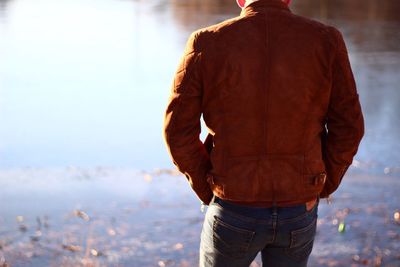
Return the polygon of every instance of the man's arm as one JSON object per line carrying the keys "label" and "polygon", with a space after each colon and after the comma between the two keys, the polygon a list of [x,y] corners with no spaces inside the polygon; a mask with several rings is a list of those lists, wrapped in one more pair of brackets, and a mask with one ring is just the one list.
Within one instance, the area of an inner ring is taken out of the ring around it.
{"label": "man's arm", "polygon": [[200,121],[202,101],[201,53],[196,46],[197,38],[198,34],[194,31],[189,38],[186,44],[185,50],[175,74],[168,105],[165,115],[164,122],[163,135],[171,157],[174,163],[177,167],[187,178],[191,186],[201,201],[208,205],[211,200],[213,194],[206,179],[207,172],[211,169],[211,165],[208,153],[204,145],[199,138],[201,130]]}
{"label": "man's arm", "polygon": [[336,43],[336,53],[333,61],[332,84],[330,100],[326,121],[327,132],[323,134],[323,154],[327,172],[327,180],[320,197],[327,197],[337,189],[343,177],[357,152],[359,144],[364,134],[364,121],[355,82],[349,61],[347,49],[341,33],[332,27]]}

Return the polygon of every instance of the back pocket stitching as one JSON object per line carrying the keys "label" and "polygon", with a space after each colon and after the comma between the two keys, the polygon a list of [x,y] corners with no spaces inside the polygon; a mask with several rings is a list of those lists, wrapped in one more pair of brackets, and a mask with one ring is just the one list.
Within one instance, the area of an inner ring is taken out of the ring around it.
{"label": "back pocket stitching", "polygon": [[[285,253],[296,260],[302,260],[311,254],[314,240],[314,237],[301,246],[300,247],[296,247],[294,246],[296,242],[296,237],[300,234],[305,233],[311,229],[312,229],[316,227],[317,218],[314,218],[312,222],[307,226],[303,228],[297,230],[291,231],[291,236],[290,243],[289,247],[285,249]],[[295,254],[299,254],[298,252],[303,252],[302,253],[303,257],[300,257]],[[293,253],[293,251],[289,251],[295,249],[298,251],[297,253]],[[315,231],[314,234],[315,236]]]}
{"label": "back pocket stitching", "polygon": [[317,220],[317,218],[314,218],[312,222],[307,226],[303,228],[296,230],[292,231],[291,234],[291,240],[289,248],[293,248],[296,241],[296,237],[300,234],[306,232],[315,227],[315,224]]}
{"label": "back pocket stitching", "polygon": [[[253,240],[255,233],[254,231],[244,229],[233,226],[226,223],[216,216],[214,216],[213,231],[213,236],[214,248],[218,250],[218,252],[224,255],[227,255],[221,251],[219,251],[215,244],[217,241],[216,239],[224,244],[227,248],[231,248],[232,246],[226,242],[217,234],[216,229],[217,225],[219,224],[219,225],[228,229],[234,232],[244,235],[244,241],[245,245],[242,245],[238,246],[238,247],[240,254],[236,253],[235,254],[236,257],[241,257],[243,253],[245,253],[249,248],[252,240]],[[233,257],[233,254],[229,256]]]}

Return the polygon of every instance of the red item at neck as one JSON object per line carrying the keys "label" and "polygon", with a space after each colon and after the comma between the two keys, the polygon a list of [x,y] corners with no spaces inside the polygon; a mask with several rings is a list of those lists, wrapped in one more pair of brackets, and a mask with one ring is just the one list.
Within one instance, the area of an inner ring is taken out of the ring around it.
{"label": "red item at neck", "polygon": [[[246,4],[246,0],[236,0],[237,3],[239,7],[244,8]],[[290,4],[291,0],[280,0],[283,2],[287,4],[288,5]]]}

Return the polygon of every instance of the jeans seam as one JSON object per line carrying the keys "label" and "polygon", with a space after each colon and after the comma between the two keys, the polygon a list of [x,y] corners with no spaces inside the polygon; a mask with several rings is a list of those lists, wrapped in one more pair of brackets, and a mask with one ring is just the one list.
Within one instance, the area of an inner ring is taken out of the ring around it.
{"label": "jeans seam", "polygon": [[277,216],[274,216],[273,218],[272,227],[273,231],[273,235],[272,242],[270,243],[274,243],[276,239],[276,235],[277,231],[276,229],[278,224]]}
{"label": "jeans seam", "polygon": [[[299,247],[295,247],[296,240],[293,235],[295,234],[293,233],[304,233],[313,228],[316,227],[317,219],[315,218],[309,225],[301,229],[291,231],[290,236],[290,242],[289,247],[285,248],[284,250],[286,255],[296,260],[296,261],[303,260],[304,256],[306,259],[310,254],[312,250],[313,245],[315,238],[315,231],[311,239],[304,244]],[[296,251],[300,253],[301,251],[301,257],[297,256],[296,253],[293,253],[294,248]],[[303,253],[306,252],[306,254]]]}
{"label": "jeans seam", "polygon": [[304,259],[302,258],[308,258],[312,251],[312,247],[314,242],[314,238],[313,238],[306,243],[300,247],[299,246],[298,250],[302,251],[310,246],[311,246],[311,249],[309,253],[307,249],[307,254],[301,256],[304,256],[302,257],[295,256],[293,253],[290,253],[290,250],[294,248],[285,248],[284,251],[286,255],[292,258],[297,261],[300,261]]}

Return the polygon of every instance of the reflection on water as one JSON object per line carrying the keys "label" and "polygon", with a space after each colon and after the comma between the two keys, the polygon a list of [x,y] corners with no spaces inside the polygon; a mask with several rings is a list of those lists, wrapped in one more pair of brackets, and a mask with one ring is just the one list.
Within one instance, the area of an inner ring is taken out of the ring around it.
{"label": "reflection on water", "polygon": [[[163,115],[174,71],[189,33],[197,28],[207,26],[237,15],[241,12],[233,0],[124,0],[0,0],[0,212],[0,265],[4,264],[3,252],[17,266],[48,266],[52,265],[75,266],[96,263],[145,266],[194,266],[197,262],[199,235],[204,214],[193,208],[199,203],[183,178],[170,171],[138,172],[131,170],[172,167],[161,137]],[[400,0],[354,0],[293,0],[292,11],[338,26],[343,32],[348,45],[366,121],[366,134],[354,165],[368,172],[400,172],[400,146],[397,140],[400,132],[400,16]],[[356,263],[368,264],[385,254],[384,263],[398,265],[398,243],[397,224],[390,223],[389,214],[398,214],[398,181],[389,177],[364,175],[345,180],[332,207],[321,206],[319,224],[323,236],[317,236],[315,249],[310,263],[314,266],[349,266]],[[349,232],[339,235],[332,222],[345,212]],[[357,210],[349,209],[349,203],[357,203]],[[90,168],[64,167],[68,165],[88,166]],[[20,168],[24,166],[41,167],[46,169]]]}
{"label": "reflection on water", "polygon": [[[174,70],[189,33],[198,28],[210,25],[239,14],[240,10],[233,0],[181,1],[177,0],[129,1],[106,0],[56,1],[0,0],[0,167],[85,165],[83,166],[106,165],[129,166],[138,168],[171,167],[161,136],[162,118]],[[366,119],[366,134],[357,157],[356,165],[381,172],[385,166],[395,167],[400,165],[400,146],[396,139],[400,132],[400,76],[398,72],[400,68],[400,2],[396,0],[379,1],[375,0],[332,1],[303,0],[293,2],[292,11],[339,27],[345,35]]]}

